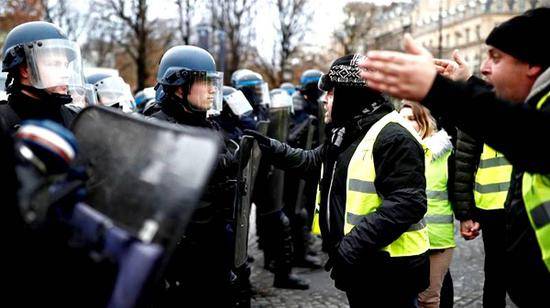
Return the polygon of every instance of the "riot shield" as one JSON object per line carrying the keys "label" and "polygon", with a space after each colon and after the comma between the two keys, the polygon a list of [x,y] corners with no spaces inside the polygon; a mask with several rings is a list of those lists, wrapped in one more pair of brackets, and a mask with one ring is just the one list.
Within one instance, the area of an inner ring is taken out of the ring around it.
{"label": "riot shield", "polygon": [[[264,209],[261,210],[262,214],[268,214],[282,209],[284,204],[283,198],[284,190],[284,171],[279,169],[274,168],[268,176],[268,180],[267,187],[269,187],[268,195],[266,201],[266,205]],[[287,108],[279,108],[275,109],[270,109],[270,123],[268,129],[267,136],[273,138],[282,142],[286,142],[288,134],[290,115],[290,110]]]}
{"label": "riot shield", "polygon": [[268,121],[259,121],[257,125],[257,131],[265,135],[267,134],[270,122]]}
{"label": "riot shield", "polygon": [[[303,208],[304,198],[304,192],[306,185],[306,180],[300,178],[298,185],[294,213],[297,214],[301,212]],[[310,116],[307,121],[308,121],[306,131],[306,138],[304,148],[306,151],[312,148],[314,134],[315,132],[315,127],[313,123],[316,119],[314,117]]]}
{"label": "riot shield", "polygon": [[250,213],[252,185],[254,176],[253,171],[258,169],[256,162],[260,164],[253,153],[255,144],[252,136],[243,136],[240,142],[239,151],[239,171],[237,177],[238,189],[235,195],[234,208],[234,232],[235,236],[234,257],[234,267],[238,268],[246,262],[247,256],[249,221],[249,217]]}
{"label": "riot shield", "polygon": [[163,242],[168,238],[174,237],[174,232],[180,229],[189,219],[202,193],[204,187],[213,169],[219,148],[219,138],[214,133],[196,128],[171,125],[127,116],[115,111],[100,107],[90,107],[81,112],[74,122],[72,129],[81,147],[80,155],[76,160],[81,164],[86,165],[90,177],[87,184],[88,196],[88,203],[137,237],[146,242]]}

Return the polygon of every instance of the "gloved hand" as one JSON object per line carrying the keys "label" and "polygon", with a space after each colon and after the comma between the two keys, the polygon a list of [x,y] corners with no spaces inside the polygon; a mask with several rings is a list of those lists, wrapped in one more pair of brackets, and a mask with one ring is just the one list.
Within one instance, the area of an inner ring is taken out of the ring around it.
{"label": "gloved hand", "polygon": [[270,153],[273,152],[273,144],[272,139],[254,130],[246,129],[242,132],[246,135],[253,137],[257,142],[262,152],[266,151]]}
{"label": "gloved hand", "polygon": [[327,270],[331,269],[330,277],[335,281],[335,285],[338,289],[343,290],[347,290],[349,287],[348,283],[353,275],[354,267],[346,262],[337,249],[328,254],[330,255],[328,263],[325,268]]}

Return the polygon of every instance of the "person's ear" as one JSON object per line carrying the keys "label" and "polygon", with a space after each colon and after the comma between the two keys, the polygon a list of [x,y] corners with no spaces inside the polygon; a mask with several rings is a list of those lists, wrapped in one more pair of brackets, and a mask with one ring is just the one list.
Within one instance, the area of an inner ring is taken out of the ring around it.
{"label": "person's ear", "polygon": [[542,72],[542,67],[538,65],[529,65],[527,72],[527,76],[531,78],[538,78],[538,77]]}
{"label": "person's ear", "polygon": [[29,69],[27,65],[20,65],[19,68],[19,72],[21,79],[29,79],[30,77],[30,73]]}

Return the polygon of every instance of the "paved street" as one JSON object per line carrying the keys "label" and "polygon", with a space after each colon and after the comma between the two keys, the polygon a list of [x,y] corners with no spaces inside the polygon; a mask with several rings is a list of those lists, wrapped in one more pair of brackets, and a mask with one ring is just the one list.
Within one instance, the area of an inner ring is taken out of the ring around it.
{"label": "paved street", "polygon": [[[332,281],[324,270],[317,270],[313,271],[296,267],[294,272],[300,274],[311,282],[310,290],[302,291],[278,289],[272,287],[273,275],[269,272],[263,269],[263,256],[257,247],[254,224],[255,220],[252,216],[251,237],[249,247],[251,254],[255,259],[252,265],[252,283],[257,292],[252,302],[252,307],[294,307],[298,308],[317,307],[348,307],[347,300],[345,294],[335,288]],[[468,307],[482,307],[481,303],[483,279],[483,244],[480,237],[472,241],[467,242],[457,236],[458,247],[455,249],[453,262],[451,269],[454,285],[455,299],[455,307],[459,308]],[[508,307],[515,307],[509,300]]]}

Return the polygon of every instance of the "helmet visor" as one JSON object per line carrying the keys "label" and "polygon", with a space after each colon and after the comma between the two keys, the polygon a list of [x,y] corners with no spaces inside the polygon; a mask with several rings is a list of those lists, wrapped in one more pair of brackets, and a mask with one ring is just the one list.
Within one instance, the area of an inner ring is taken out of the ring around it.
{"label": "helmet visor", "polygon": [[97,96],[93,85],[89,84],[85,84],[83,88],[74,88],[70,92],[73,100],[71,104],[76,106],[80,108],[83,108],[87,106],[96,105],[97,103]]}
{"label": "helmet visor", "polygon": [[240,118],[245,115],[249,114],[254,110],[244,95],[241,91],[236,91],[228,95],[224,96],[225,101],[233,114]]}
{"label": "helmet visor", "polygon": [[25,44],[24,48],[30,75],[30,82],[35,88],[42,89],[57,87],[78,88],[84,88],[84,79],[82,71],[82,60],[79,46],[74,42],[64,39],[46,39]]}
{"label": "helmet visor", "polygon": [[218,114],[221,112],[223,105],[223,72],[193,72],[193,81],[187,96],[187,100],[191,106],[193,108],[200,111],[208,111],[212,114]]}
{"label": "helmet visor", "polygon": [[271,99],[271,103],[270,108],[274,109],[281,108],[287,108],[292,109],[293,105],[293,100],[291,96],[285,91],[278,91],[276,92],[272,92]]}
{"label": "helmet visor", "polygon": [[239,88],[243,93],[247,99],[251,104],[255,106],[264,105],[269,106],[270,102],[269,85],[265,82],[254,82],[254,84],[241,86]]}
{"label": "helmet visor", "polygon": [[98,101],[101,104],[107,106],[111,106],[118,105],[125,112],[132,112],[135,108],[135,102],[131,92],[130,86],[119,76],[112,76],[101,80],[95,84],[95,88],[97,93]]}

